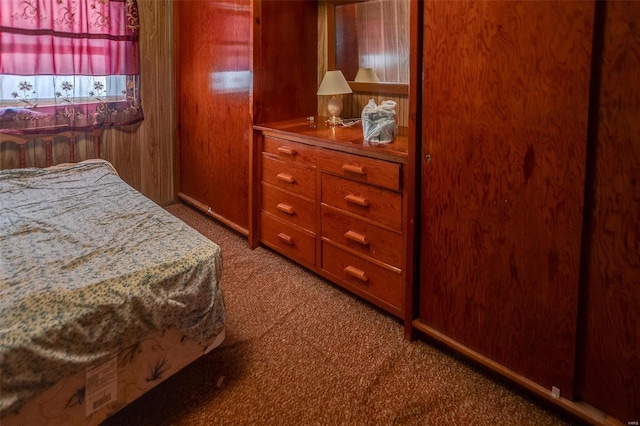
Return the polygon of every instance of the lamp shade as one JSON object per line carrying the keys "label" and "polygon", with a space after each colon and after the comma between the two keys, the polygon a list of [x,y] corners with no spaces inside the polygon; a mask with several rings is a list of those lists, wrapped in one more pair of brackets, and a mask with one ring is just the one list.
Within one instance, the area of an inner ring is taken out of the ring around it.
{"label": "lamp shade", "polygon": [[333,95],[353,93],[344,76],[340,70],[336,70],[334,71],[327,71],[320,85],[318,90],[317,95]]}
{"label": "lamp shade", "polygon": [[373,68],[360,68],[357,73],[354,81],[357,82],[378,83],[380,82]]}

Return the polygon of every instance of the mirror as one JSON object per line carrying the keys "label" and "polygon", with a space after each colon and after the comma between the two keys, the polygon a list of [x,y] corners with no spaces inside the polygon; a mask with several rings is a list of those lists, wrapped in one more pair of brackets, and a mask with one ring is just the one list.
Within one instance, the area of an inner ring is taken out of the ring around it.
{"label": "mirror", "polygon": [[[369,0],[356,2],[335,1],[332,10],[328,11],[329,51],[329,69],[338,69],[342,71],[354,91],[366,91],[407,94],[409,78],[409,20],[410,0]],[[368,69],[369,73],[375,73],[379,82],[370,79],[359,81],[356,77],[358,71]]]}

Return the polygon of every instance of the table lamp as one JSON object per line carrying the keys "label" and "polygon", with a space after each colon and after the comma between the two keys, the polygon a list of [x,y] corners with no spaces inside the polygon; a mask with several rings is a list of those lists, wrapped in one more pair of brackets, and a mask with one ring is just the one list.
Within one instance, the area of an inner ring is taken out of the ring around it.
{"label": "table lamp", "polygon": [[372,68],[360,68],[358,71],[354,80],[355,82],[372,83],[379,83],[380,81],[375,72]]}
{"label": "table lamp", "polygon": [[327,71],[318,89],[317,95],[330,95],[331,97],[328,101],[327,107],[331,118],[326,122],[331,126],[336,126],[341,124],[343,119],[339,118],[343,108],[343,102],[342,98],[336,95],[348,94],[353,92],[352,91],[344,76],[340,70],[333,71]]}

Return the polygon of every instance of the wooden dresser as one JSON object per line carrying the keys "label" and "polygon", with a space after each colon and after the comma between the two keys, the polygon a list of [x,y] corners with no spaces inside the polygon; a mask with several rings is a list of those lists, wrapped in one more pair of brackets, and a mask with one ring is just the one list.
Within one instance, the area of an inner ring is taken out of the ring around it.
{"label": "wooden dresser", "polygon": [[394,143],[374,145],[364,142],[361,125],[333,128],[326,125],[324,117],[314,117],[313,122],[306,118],[255,126],[252,181],[253,185],[252,231],[249,238],[252,248],[262,243],[344,288],[399,317],[404,316],[407,273],[407,254],[413,238],[408,238],[407,223],[413,220],[406,176],[408,153],[407,129],[401,128]]}

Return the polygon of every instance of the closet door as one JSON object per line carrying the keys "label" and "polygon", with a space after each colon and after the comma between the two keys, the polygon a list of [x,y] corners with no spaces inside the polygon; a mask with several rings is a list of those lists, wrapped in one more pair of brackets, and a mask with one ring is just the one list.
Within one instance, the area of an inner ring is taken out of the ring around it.
{"label": "closet door", "polygon": [[474,1],[425,2],[424,29],[424,80],[422,104],[422,148],[421,239],[419,317],[415,326],[513,377],[523,377],[550,391],[555,386],[563,397],[572,397],[575,351],[591,51],[594,4],[586,1],[504,2]]}
{"label": "closet door", "polygon": [[581,298],[576,383],[576,394],[581,399],[626,423],[640,420],[640,120],[640,26],[640,3],[635,1],[619,2],[599,3],[599,16],[603,17],[602,28],[602,59],[596,116],[596,141],[591,150],[587,183],[587,241],[584,262],[585,268],[583,293]]}
{"label": "closet door", "polygon": [[177,172],[178,195],[243,233],[248,233],[249,165],[250,139],[252,130],[251,101],[251,10],[252,0],[204,1],[174,0],[174,34],[176,70],[176,111],[178,147]]}

